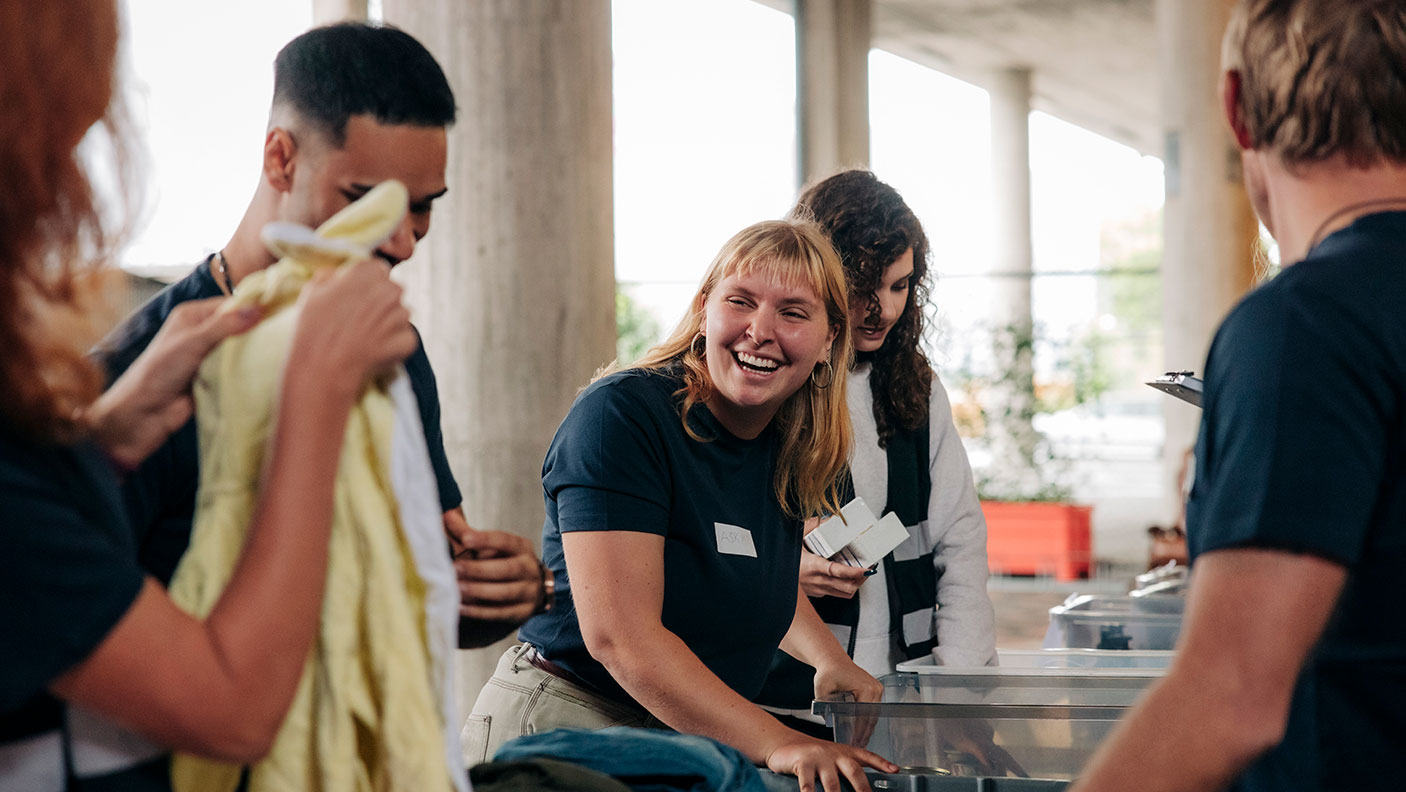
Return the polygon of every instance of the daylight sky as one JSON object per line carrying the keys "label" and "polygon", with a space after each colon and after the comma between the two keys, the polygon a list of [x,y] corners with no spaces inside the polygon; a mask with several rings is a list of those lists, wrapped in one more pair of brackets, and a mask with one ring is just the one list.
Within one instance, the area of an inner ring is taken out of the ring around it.
{"label": "daylight sky", "polygon": [[[725,239],[748,223],[785,213],[796,193],[794,32],[791,17],[749,0],[614,0],[616,273],[623,287],[667,328],[677,319],[705,266]],[[253,192],[271,88],[271,60],[281,45],[311,24],[311,3],[265,0],[232,3],[203,0],[127,0],[129,84],[147,155],[146,222],[123,257],[128,266],[181,271],[226,241]],[[960,326],[987,313],[990,282],[973,276],[991,268],[991,208],[986,91],[880,51],[871,52],[871,167],[899,189],[923,221],[933,242],[939,305],[949,323]],[[1097,266],[1102,225],[1141,216],[1162,203],[1161,162],[1039,112],[1031,116],[1035,269],[1084,271]],[[1037,318],[1054,328],[1091,321],[1096,310],[1092,277],[1036,278]]]}

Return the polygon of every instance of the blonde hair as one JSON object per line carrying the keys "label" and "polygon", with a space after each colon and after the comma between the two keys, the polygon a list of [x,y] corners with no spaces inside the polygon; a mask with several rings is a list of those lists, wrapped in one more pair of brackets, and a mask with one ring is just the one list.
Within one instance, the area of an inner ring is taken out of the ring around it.
{"label": "blonde hair", "polygon": [[704,323],[706,301],[720,282],[731,275],[756,274],[790,284],[803,284],[814,290],[825,307],[827,323],[836,332],[827,361],[832,381],[825,387],[817,387],[814,375],[783,403],[772,421],[781,436],[773,492],[788,515],[802,519],[822,513],[838,513],[841,505],[841,480],[848,463],[852,437],[845,385],[851,354],[847,291],[840,259],[818,226],[805,220],[779,220],[760,222],[739,232],[722,247],[704,276],[687,315],[664,341],[650,349],[631,368],[653,370],[679,367],[683,377],[681,419],[685,431],[696,440],[703,441],[686,419],[693,406],[710,398],[715,393],[706,362],[694,343]]}
{"label": "blonde hair", "polygon": [[1406,7],[1398,0],[1241,0],[1233,11],[1222,45],[1223,69],[1240,74],[1239,112],[1253,147],[1275,149],[1287,165],[1304,164],[1342,154],[1352,166],[1363,167],[1382,161],[1406,162],[1406,76],[1400,68],[1406,61]]}

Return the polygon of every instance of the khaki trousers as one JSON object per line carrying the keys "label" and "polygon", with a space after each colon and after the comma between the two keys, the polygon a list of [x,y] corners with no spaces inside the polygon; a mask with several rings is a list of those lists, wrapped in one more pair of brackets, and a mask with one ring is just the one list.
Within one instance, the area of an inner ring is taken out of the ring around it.
{"label": "khaki trousers", "polygon": [[509,649],[500,659],[494,674],[479,694],[460,736],[466,764],[470,766],[490,760],[502,744],[517,737],[563,727],[593,729],[620,726],[664,728],[662,722],[642,710],[607,699],[574,683],[531,665],[525,657],[533,648],[527,644],[518,644]]}

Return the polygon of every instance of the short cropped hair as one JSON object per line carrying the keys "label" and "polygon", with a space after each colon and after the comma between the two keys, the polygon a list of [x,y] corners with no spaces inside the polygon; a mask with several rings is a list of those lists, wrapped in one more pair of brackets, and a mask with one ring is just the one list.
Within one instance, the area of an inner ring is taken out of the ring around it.
{"label": "short cropped hair", "polygon": [[1406,16],[1406,3],[1394,0],[1241,0],[1234,10],[1223,43],[1223,68],[1240,73],[1239,111],[1252,147],[1274,149],[1288,164],[1304,164],[1341,155],[1358,168],[1383,161],[1406,162]]}
{"label": "short cropped hair", "polygon": [[326,133],[337,146],[344,145],[347,120],[354,115],[371,115],[378,123],[438,127],[452,126],[457,112],[454,96],[445,75],[433,56],[414,37],[392,26],[350,21],[312,29],[292,40],[276,56],[273,106],[288,106]]}

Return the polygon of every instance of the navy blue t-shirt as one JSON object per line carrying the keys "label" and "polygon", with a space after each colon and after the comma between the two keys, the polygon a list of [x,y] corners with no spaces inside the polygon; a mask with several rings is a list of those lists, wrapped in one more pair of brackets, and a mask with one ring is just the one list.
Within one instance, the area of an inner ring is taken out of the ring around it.
{"label": "navy blue t-shirt", "polygon": [[[124,490],[129,516],[135,532],[141,565],[166,585],[189,544],[199,480],[199,455],[195,420],[190,421],[179,429],[128,478]],[[104,366],[111,382],[127,369],[148,345],[176,305],[188,301],[219,296],[221,292],[211,273],[209,257],[184,278],[161,291],[126,320],[96,347],[95,355]],[[422,343],[404,364],[420,410],[430,456],[436,476],[442,510],[447,511],[460,505],[462,498],[444,452],[436,380]]]}
{"label": "navy blue t-shirt", "polygon": [[[687,436],[680,418],[680,378],[657,372],[630,370],[605,377],[583,390],[557,432],[542,466],[546,516],[543,532],[543,558],[558,580],[555,608],[526,622],[519,636],[604,695],[624,703],[634,703],[603,666],[588,654],[580,630],[562,550],[563,531],[636,531],[663,535],[665,587],[661,620],[728,686],[750,700],[760,691],[773,654],[794,618],[802,530],[798,521],[785,516],[772,487],[779,441],[770,427],[754,440],[743,440],[728,433],[702,404],[690,413],[691,424],[708,442],[700,442]],[[748,532],[756,555],[744,554]]]}
{"label": "navy blue t-shirt", "polygon": [[[64,705],[46,692],[51,682],[89,656],[133,605],[144,581],[121,504],[117,481],[103,455],[88,446],[73,447],[23,439],[0,424],[0,541],[0,756],[0,789],[54,788],[76,778],[69,774],[85,775],[83,754],[67,743]],[[138,766],[83,779],[83,789],[169,789],[165,756]]]}
{"label": "navy blue t-shirt", "polygon": [[1406,558],[1406,212],[1369,215],[1329,237],[1307,256],[1241,301],[1216,334],[1206,365],[1204,415],[1196,452],[1196,477],[1188,507],[1188,531],[1192,556],[1227,548],[1257,547],[1314,554],[1344,566],[1349,574],[1338,607],[1297,682],[1285,739],[1241,776],[1237,790],[1400,789],[1400,763],[1406,740],[1406,603],[1401,586]]}

